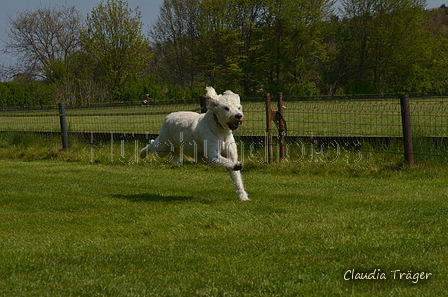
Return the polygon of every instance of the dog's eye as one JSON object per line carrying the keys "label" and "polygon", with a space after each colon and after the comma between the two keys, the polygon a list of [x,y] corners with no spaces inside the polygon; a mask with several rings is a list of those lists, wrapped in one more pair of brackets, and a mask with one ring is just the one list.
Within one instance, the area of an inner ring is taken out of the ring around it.
{"label": "dog's eye", "polygon": [[242,110],[242,106],[239,106],[238,109],[241,110]]}
{"label": "dog's eye", "polygon": [[229,108],[227,107],[224,108],[226,109],[224,110],[229,111]]}

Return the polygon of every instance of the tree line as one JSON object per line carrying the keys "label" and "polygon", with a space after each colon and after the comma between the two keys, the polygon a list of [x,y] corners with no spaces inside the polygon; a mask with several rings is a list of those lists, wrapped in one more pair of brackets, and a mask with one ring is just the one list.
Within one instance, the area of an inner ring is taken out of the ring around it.
{"label": "tree line", "polygon": [[39,7],[35,10],[22,11],[9,20],[8,40],[2,51],[17,56],[17,64],[2,66],[3,79],[12,77],[13,83],[46,85],[52,94],[52,100],[74,104],[122,100],[138,100],[145,94],[157,100],[194,98],[203,94],[205,85],[212,85],[219,90],[229,89],[247,96],[259,96],[267,92],[282,91],[287,94],[308,95],[374,94],[385,93],[414,92],[446,94],[448,89],[448,10],[445,5],[428,11],[425,0],[341,0],[337,8],[333,0],[164,0],[157,19],[147,35],[142,30],[141,13],[139,8],[131,9],[125,0],[108,0],[100,3],[84,18],[74,6]]}

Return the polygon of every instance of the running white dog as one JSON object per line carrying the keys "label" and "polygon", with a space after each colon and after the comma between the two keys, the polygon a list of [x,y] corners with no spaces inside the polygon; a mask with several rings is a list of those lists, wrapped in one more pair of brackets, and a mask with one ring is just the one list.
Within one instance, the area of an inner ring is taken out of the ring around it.
{"label": "running white dog", "polygon": [[203,162],[213,165],[223,167],[227,169],[236,189],[240,201],[246,201],[250,200],[245,192],[240,170],[242,169],[243,165],[238,159],[237,148],[232,131],[237,130],[243,121],[243,113],[239,95],[229,91],[224,92],[222,95],[218,95],[213,87],[206,87],[206,96],[210,98],[207,112],[203,114],[185,111],[171,113],[165,119],[158,137],[140,151],[140,157],[145,158],[148,154],[149,150],[155,153],[158,157],[167,157],[173,165],[181,166],[183,162],[183,154],[193,157],[195,161]]}

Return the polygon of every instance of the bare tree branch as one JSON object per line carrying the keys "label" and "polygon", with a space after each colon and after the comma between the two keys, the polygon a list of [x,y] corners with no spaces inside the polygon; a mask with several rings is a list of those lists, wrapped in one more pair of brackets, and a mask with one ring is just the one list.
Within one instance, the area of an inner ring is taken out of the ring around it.
{"label": "bare tree branch", "polygon": [[8,34],[9,40],[5,41],[4,53],[17,57],[16,71],[25,72],[46,79],[54,61],[60,61],[65,62],[68,57],[80,49],[79,44],[79,35],[82,20],[81,13],[73,6],[69,7],[63,6],[43,7],[39,6],[35,11],[26,10],[19,12],[15,18],[9,18],[9,24],[10,28]]}

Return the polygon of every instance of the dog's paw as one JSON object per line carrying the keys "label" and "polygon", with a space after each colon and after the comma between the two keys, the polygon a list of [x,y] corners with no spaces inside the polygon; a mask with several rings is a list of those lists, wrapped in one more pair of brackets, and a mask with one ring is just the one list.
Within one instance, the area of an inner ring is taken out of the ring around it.
{"label": "dog's paw", "polygon": [[233,168],[234,171],[237,171],[242,170],[243,166],[243,163],[241,162],[239,162],[235,164]]}
{"label": "dog's paw", "polygon": [[241,201],[252,201],[247,197],[243,198],[238,199]]}
{"label": "dog's paw", "polygon": [[241,201],[250,201],[249,197],[247,197],[247,195],[246,191],[242,190],[243,191],[238,191],[238,199]]}

